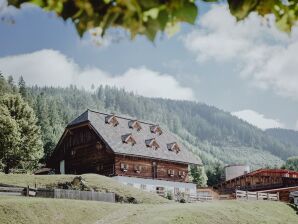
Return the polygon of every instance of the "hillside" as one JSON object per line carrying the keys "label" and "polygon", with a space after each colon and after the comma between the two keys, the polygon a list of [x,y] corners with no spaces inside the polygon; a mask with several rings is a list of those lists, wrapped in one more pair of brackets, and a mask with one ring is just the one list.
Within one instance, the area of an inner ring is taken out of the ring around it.
{"label": "hillside", "polygon": [[165,224],[169,223],[174,224],[194,224],[219,224],[236,224],[240,223],[253,224],[259,223],[268,224],[276,224],[280,223],[297,224],[297,216],[295,211],[287,205],[279,202],[257,201],[220,201],[207,203],[179,204],[175,203],[164,205],[147,205],[119,204],[72,200],[36,198],[14,197],[6,197],[0,196],[0,224],[11,224],[15,223],[30,224],[46,223],[51,224],[61,223],[68,224],[75,224],[79,223],[90,224],[102,224],[106,223],[115,224],[141,223],[148,224],[157,224],[155,223]]}
{"label": "hillside", "polygon": [[287,145],[289,145],[293,147],[298,147],[298,131],[286,129],[278,128],[273,128],[271,129],[267,129],[266,132],[269,135],[277,139]]}
{"label": "hillside", "polygon": [[212,106],[196,102],[174,100],[142,97],[120,89],[100,86],[92,91],[86,91],[72,86],[65,88],[41,87],[25,87],[25,83],[19,88],[14,85],[12,80],[9,82],[2,77],[0,80],[0,93],[4,94],[10,92],[14,94],[19,91],[23,97],[30,105],[34,109],[41,131],[45,155],[42,162],[47,160],[59,139],[66,125],[77,116],[84,112],[87,108],[109,113],[112,112],[127,116],[158,123],[164,128],[168,129],[174,133],[189,149],[202,158],[204,164],[208,166],[217,162],[224,164],[233,163],[246,163],[251,165],[253,169],[266,166],[281,166],[288,157],[298,155],[298,146],[289,143],[267,132],[261,130],[234,116],[229,113]]}
{"label": "hillside", "polygon": [[290,148],[285,144],[276,139],[265,132],[233,116],[229,113],[205,104],[194,102],[152,98],[143,97],[114,88],[100,86],[95,92],[89,92],[72,87],[67,88],[33,87],[27,89],[27,99],[33,107],[37,114],[42,131],[46,154],[49,155],[59,138],[66,124],[88,108],[108,112],[113,112],[138,118],[152,121],[160,124],[174,133],[193,151],[202,158],[204,163],[208,165],[217,161],[224,163],[246,163],[250,164],[255,168],[263,166],[280,166],[284,160],[290,156],[298,155],[298,147]]}
{"label": "hillside", "polygon": [[[86,182],[88,186],[96,191],[103,192],[114,192],[116,195],[117,201],[122,202],[126,202],[133,201],[137,203],[155,203],[153,204],[162,203],[169,203],[170,201],[161,197],[156,194],[151,193],[140,190],[130,186],[124,185],[115,180],[104,176],[93,174],[85,174],[81,175]],[[0,173],[0,184],[5,184],[18,186],[25,187],[29,185],[30,187],[36,186],[40,188],[45,188],[43,187],[52,188],[57,187],[59,183],[64,183],[72,181],[75,175],[35,175],[13,174],[9,174],[5,175]]]}

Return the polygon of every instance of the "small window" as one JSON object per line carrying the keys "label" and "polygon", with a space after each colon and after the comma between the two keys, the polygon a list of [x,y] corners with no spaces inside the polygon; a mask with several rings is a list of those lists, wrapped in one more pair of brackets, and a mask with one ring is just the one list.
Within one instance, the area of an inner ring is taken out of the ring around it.
{"label": "small window", "polygon": [[174,176],[175,172],[173,169],[169,169],[168,171],[168,175],[172,177]]}
{"label": "small window", "polygon": [[96,148],[97,150],[101,150],[103,147],[103,145],[99,142],[96,143]]}
{"label": "small window", "polygon": [[142,166],[140,165],[136,165],[134,166],[134,170],[136,173],[140,173],[142,170]]}
{"label": "small window", "polygon": [[103,164],[99,164],[100,165],[97,165],[96,169],[98,170],[96,171],[101,171],[105,168],[103,168]]}
{"label": "small window", "polygon": [[74,150],[73,148],[71,151],[71,156],[75,156],[76,152],[75,148]]}
{"label": "small window", "polygon": [[128,164],[121,163],[120,167],[123,172],[127,172],[128,170],[128,166],[129,168]]}
{"label": "small window", "polygon": [[185,177],[185,172],[183,171],[179,171],[178,174],[180,177]]}

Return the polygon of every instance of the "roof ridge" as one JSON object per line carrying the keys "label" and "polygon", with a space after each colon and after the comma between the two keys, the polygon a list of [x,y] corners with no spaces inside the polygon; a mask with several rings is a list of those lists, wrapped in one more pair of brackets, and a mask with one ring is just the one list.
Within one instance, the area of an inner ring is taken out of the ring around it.
{"label": "roof ridge", "polygon": [[[113,114],[115,117],[122,119],[129,120],[129,121],[132,120],[136,120],[140,122],[141,123],[152,125],[160,125],[155,123],[154,123],[150,121],[139,120],[139,119],[135,117],[136,118],[130,117],[126,117],[122,115]],[[107,113],[94,110],[90,109],[86,109],[91,112],[100,114],[105,115],[113,115],[111,114],[113,113]]]}

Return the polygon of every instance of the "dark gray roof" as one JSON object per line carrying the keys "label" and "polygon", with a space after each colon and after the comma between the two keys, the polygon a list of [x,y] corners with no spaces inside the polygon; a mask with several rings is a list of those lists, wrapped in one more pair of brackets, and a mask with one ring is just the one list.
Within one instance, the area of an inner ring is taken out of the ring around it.
{"label": "dark gray roof", "polygon": [[[150,127],[155,124],[138,120],[138,121],[142,128],[139,130],[133,129],[129,127],[129,121],[136,119],[114,115],[119,123],[116,127],[112,125],[107,123],[105,118],[111,114],[102,113],[90,110],[87,110],[82,114],[74,120],[68,124],[68,127],[76,125],[85,122],[89,122],[98,133],[106,142],[114,152],[114,153],[119,154],[131,155],[170,161],[193,164],[201,164],[200,158],[198,158],[176,139],[171,133],[166,130],[162,128],[162,133],[160,136],[157,132],[156,134],[151,132]],[[134,145],[130,144],[123,143],[122,136],[127,134],[132,134],[133,138],[136,142]],[[159,146],[157,150],[147,147],[145,141],[150,139],[155,139]],[[167,144],[170,144],[176,141],[180,149],[179,153],[172,151],[168,150]]]}

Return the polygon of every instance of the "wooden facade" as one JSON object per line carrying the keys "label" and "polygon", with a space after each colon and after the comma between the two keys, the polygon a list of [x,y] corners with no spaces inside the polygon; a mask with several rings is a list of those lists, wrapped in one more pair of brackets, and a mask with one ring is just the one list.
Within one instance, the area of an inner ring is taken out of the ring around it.
{"label": "wooden facade", "polygon": [[119,176],[138,177],[152,179],[166,180],[180,182],[188,182],[188,164],[182,164],[165,161],[161,161],[154,159],[139,158],[135,157],[119,155],[115,155],[115,175]]}
{"label": "wooden facade", "polygon": [[91,127],[87,124],[78,127],[67,130],[62,140],[63,140],[54,153],[47,166],[54,168],[59,174],[60,168],[60,161],[64,160],[65,166],[65,173],[70,174],[97,173],[103,175],[110,176],[114,174],[113,163],[114,165],[115,158],[114,154],[106,147],[102,140],[98,138]]}
{"label": "wooden facade", "polygon": [[291,171],[287,170],[271,169],[261,169],[252,172],[232,179],[221,183],[215,186],[214,186],[219,192],[224,193],[233,193],[237,189],[241,190],[254,191],[258,191],[285,187],[298,186],[298,172]]}

